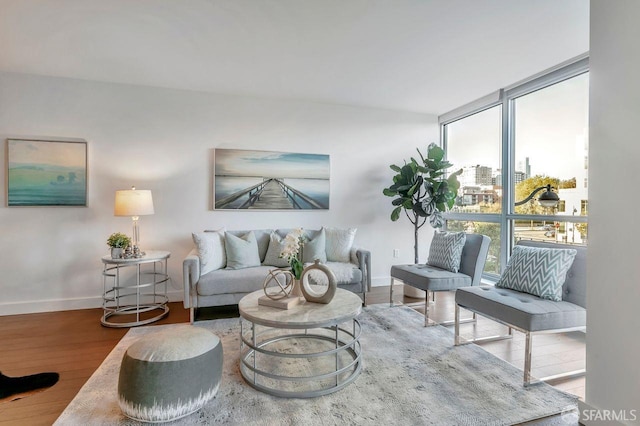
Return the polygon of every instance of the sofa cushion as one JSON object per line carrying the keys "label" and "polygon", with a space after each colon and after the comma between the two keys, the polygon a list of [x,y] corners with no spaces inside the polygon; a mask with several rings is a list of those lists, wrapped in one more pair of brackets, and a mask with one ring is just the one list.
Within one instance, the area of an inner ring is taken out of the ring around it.
{"label": "sofa cushion", "polygon": [[466,234],[463,232],[441,232],[435,231],[430,247],[427,264],[456,273],[459,271],[462,253],[466,239]]}
{"label": "sofa cushion", "polygon": [[227,264],[226,269],[234,270],[248,268],[261,265],[256,238],[253,232],[249,231],[241,237],[238,237],[229,233],[226,234],[225,246],[227,258]]}
{"label": "sofa cushion", "polygon": [[496,284],[496,287],[510,289],[531,294],[548,300],[557,301],[562,301],[562,286],[566,278],[567,272],[570,268],[577,253],[576,249],[562,249],[531,247],[516,245],[504,272]]}
{"label": "sofa cushion", "polygon": [[206,296],[231,293],[249,293],[263,288],[264,281],[269,271],[275,268],[269,266],[259,266],[238,270],[222,269],[213,271],[201,277],[197,285],[197,295]]}
{"label": "sofa cushion", "polygon": [[350,262],[350,253],[355,237],[357,229],[353,228],[344,229],[327,227],[329,228],[324,228],[326,240],[325,243],[326,261],[341,262]]}
{"label": "sofa cushion", "polygon": [[428,265],[416,264],[408,265],[394,265],[391,269],[391,276],[404,282],[404,283],[422,290],[437,291],[452,290],[450,289],[468,286],[472,286],[472,280],[470,276],[458,272],[456,273]]}
{"label": "sofa cushion", "polygon": [[248,232],[253,232],[256,238],[261,263],[266,254],[269,245],[270,235],[273,231],[272,229],[258,229],[256,230],[240,230],[226,231],[226,234],[231,234],[239,237],[246,234]]}
{"label": "sofa cushion", "polygon": [[211,271],[225,267],[226,263],[225,240],[224,234],[226,230],[223,228],[216,231],[208,231],[200,233],[192,233],[192,238],[197,249],[200,262],[200,274],[203,275]]}
{"label": "sofa cushion", "polygon": [[303,245],[303,255],[302,259],[304,263],[314,262],[316,259],[323,263],[327,261],[325,249],[326,245],[326,240],[324,228],[312,235],[308,232],[307,235],[308,235]]}
{"label": "sofa cushion", "polygon": [[535,331],[550,330],[586,326],[586,309],[566,301],[557,302],[543,299],[533,295],[508,289],[489,286],[475,286],[457,289],[455,299],[456,303],[464,308],[468,308],[479,313],[529,331]]}
{"label": "sofa cushion", "polygon": [[284,247],[284,240],[275,231],[271,233],[269,245],[265,256],[262,265],[280,267],[286,267],[290,265],[285,258],[280,257]]}

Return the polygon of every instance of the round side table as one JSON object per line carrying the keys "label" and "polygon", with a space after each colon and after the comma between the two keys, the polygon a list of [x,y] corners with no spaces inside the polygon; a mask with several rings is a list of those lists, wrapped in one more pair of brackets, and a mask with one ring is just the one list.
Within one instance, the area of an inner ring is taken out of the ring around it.
{"label": "round side table", "polygon": [[[100,322],[103,326],[120,328],[136,326],[147,324],[157,321],[167,316],[169,312],[167,290],[167,283],[169,279],[167,271],[167,261],[171,253],[167,251],[156,251],[150,250],[142,258],[120,259],[114,259],[109,255],[102,257],[103,269],[103,315]],[[130,283],[125,279],[125,283],[121,283],[121,274],[125,273],[124,269],[133,267],[133,277],[129,277]],[[149,318],[146,314],[143,319],[141,314],[153,311],[160,311],[155,315]],[[113,316],[124,316],[126,321],[113,321]]]}

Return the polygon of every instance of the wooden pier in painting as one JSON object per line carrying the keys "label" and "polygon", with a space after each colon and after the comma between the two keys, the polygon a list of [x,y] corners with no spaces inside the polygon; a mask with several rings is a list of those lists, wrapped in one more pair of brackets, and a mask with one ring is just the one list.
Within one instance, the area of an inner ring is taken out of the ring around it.
{"label": "wooden pier in painting", "polygon": [[233,202],[244,197],[248,198],[240,205],[235,209],[259,209],[276,210],[301,209],[300,201],[303,201],[311,206],[312,209],[326,209],[326,206],[309,196],[284,183],[282,179],[273,178],[263,179],[263,182],[239,191],[215,202],[215,209],[232,209],[235,207],[229,207]]}

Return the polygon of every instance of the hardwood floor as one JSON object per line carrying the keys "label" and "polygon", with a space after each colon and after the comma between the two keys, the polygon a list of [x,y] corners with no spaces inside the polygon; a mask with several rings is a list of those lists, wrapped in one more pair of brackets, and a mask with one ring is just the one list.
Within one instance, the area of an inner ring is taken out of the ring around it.
{"label": "hardwood floor", "polygon": [[[7,376],[20,376],[53,370],[61,375],[59,382],[51,388],[14,401],[0,402],[0,426],[17,425],[51,425],[128,330],[108,328],[100,326],[101,309],[81,310],[0,317],[0,371]],[[584,366],[584,333],[572,333],[567,335],[538,336],[534,338],[533,375],[546,375]],[[524,350],[524,337],[519,333],[514,331],[514,339],[489,343],[481,345],[488,351],[522,369]],[[431,317],[437,321],[453,319],[453,293],[439,293],[435,304],[430,307]],[[473,333],[492,334],[503,332],[504,327],[480,317],[477,324],[462,324],[462,333],[468,335]],[[188,322],[188,311],[183,308],[181,302],[170,303],[170,315],[153,325]],[[584,377],[558,383],[556,387],[584,398]],[[389,303],[389,286],[374,288],[367,298],[368,304]],[[397,302],[401,297],[401,285],[394,286]],[[402,298],[405,303],[416,302],[416,299]],[[213,311],[204,313],[207,318],[217,314]],[[223,312],[221,316],[228,316],[228,312]],[[422,311],[423,302],[417,309]]]}
{"label": "hardwood floor", "polygon": [[[0,425],[51,425],[128,330],[102,327],[100,321],[102,309],[83,310],[8,316],[0,317],[0,371],[7,376],[20,376],[49,371],[59,372],[60,376],[59,382],[49,389],[18,400],[7,402],[0,402]],[[154,324],[162,324],[188,322],[188,313],[180,303],[170,303],[170,315]]]}
{"label": "hardwood floor", "polygon": [[[585,348],[586,340],[586,334],[582,332],[571,333],[539,335],[533,337],[532,363],[532,376],[537,377],[544,377],[585,368],[586,356]],[[484,343],[478,344],[489,352],[522,370],[524,366],[524,353],[525,341],[524,334],[514,330],[512,339]],[[461,336],[467,338],[493,336],[506,334],[507,327],[485,318],[478,316],[477,323],[460,324]],[[438,292],[436,296],[436,303],[430,305],[430,317],[436,321],[441,322],[454,319],[454,292]],[[584,401],[585,387],[585,376],[554,382],[553,385],[557,388],[575,395]],[[424,299],[420,300],[405,298],[404,303],[419,303],[414,308],[424,314]],[[461,318],[472,317],[468,311],[461,310]],[[388,287],[384,287],[386,292],[384,301],[388,301]],[[396,292],[395,288],[402,288],[398,284],[394,289],[394,296]],[[454,326],[449,327],[452,331]]]}

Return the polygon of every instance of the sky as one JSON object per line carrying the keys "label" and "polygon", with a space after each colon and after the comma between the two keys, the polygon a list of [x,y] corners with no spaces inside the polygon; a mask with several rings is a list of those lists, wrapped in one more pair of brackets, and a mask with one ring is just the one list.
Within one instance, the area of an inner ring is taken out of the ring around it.
{"label": "sky", "polygon": [[[585,144],[588,137],[588,73],[586,73],[516,99],[515,104],[515,150],[516,170],[524,172],[525,157],[529,157],[532,175],[542,174],[563,179],[584,175]],[[452,170],[469,165],[486,165],[495,169],[500,168],[500,125],[501,107],[498,106],[450,124],[447,129],[448,133],[447,158],[454,164]]]}
{"label": "sky", "polygon": [[15,164],[44,164],[68,167],[77,167],[84,168],[86,165],[86,143],[80,143],[37,141],[12,140],[8,139],[8,155],[10,163]]}
{"label": "sky", "polygon": [[223,149],[215,149],[215,176],[245,176],[291,178],[328,179],[330,171],[328,155],[292,153],[245,150]]}

